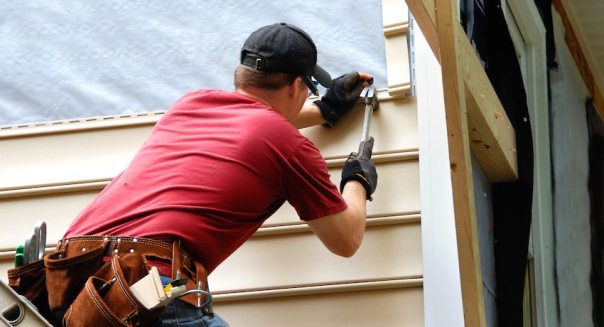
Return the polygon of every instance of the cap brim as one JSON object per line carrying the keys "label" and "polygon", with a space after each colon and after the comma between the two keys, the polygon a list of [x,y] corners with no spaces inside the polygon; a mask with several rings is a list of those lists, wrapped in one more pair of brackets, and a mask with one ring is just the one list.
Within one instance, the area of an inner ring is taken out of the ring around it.
{"label": "cap brim", "polygon": [[312,76],[315,80],[325,88],[329,88],[331,84],[332,80],[330,75],[328,72],[318,65],[315,65],[314,72],[313,70]]}

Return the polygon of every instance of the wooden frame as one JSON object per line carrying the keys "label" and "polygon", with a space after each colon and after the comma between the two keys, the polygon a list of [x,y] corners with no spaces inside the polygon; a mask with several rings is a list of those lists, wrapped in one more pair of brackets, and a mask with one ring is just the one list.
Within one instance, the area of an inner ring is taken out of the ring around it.
{"label": "wooden frame", "polygon": [[[451,46],[455,45],[455,53],[459,52],[460,61],[454,64],[462,78],[461,88],[458,96],[464,96],[467,103],[468,130],[471,138],[471,148],[485,173],[491,182],[511,181],[517,179],[517,169],[515,139],[514,130],[490,82],[461,26],[457,21],[456,12],[451,12],[442,24],[447,26],[437,31],[437,18],[435,12],[444,12],[436,9],[435,3],[440,3],[440,0],[408,0],[408,6],[420,26],[434,53],[441,63],[444,75],[447,55],[442,44],[443,40],[456,40]],[[446,37],[441,37],[441,33],[447,33]],[[444,8],[441,3],[440,8]],[[457,6],[452,6],[456,10]]]}
{"label": "wooden frame", "polygon": [[467,101],[472,102],[465,94],[462,66],[462,52],[459,48],[459,40],[464,36],[456,32],[457,21],[455,12],[457,7],[449,0],[436,0],[436,19],[440,52],[440,60],[443,78],[443,84],[450,159],[454,209],[461,282],[465,326],[485,326],[486,322],[480,261],[477,232],[470,148],[469,122]]}
{"label": "wooden frame", "polygon": [[471,150],[491,182],[511,181],[517,179],[517,168],[514,130],[494,90],[457,18],[457,2],[449,0],[408,0],[407,4],[429,43],[442,68],[444,95],[446,114],[454,209],[465,326],[486,326],[481,269],[477,234],[471,159]]}

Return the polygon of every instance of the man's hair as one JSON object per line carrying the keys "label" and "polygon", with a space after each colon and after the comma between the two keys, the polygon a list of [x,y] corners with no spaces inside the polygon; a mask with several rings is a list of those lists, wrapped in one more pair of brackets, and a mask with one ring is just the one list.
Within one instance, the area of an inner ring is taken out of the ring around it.
{"label": "man's hair", "polygon": [[277,90],[292,83],[298,75],[274,72],[268,72],[260,71],[244,65],[239,65],[234,72],[234,82],[235,88],[248,87],[272,90]]}

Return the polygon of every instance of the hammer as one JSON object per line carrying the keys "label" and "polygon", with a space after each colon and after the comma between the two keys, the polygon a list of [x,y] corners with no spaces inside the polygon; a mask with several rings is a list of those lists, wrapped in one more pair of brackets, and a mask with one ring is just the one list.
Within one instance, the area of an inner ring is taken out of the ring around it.
{"label": "hammer", "polygon": [[363,145],[364,142],[370,139],[369,132],[373,111],[378,109],[378,105],[376,93],[376,89],[373,85],[365,88],[361,91],[360,97],[364,99],[365,104],[364,121],[362,129],[361,140],[357,154],[360,155],[362,151]]}

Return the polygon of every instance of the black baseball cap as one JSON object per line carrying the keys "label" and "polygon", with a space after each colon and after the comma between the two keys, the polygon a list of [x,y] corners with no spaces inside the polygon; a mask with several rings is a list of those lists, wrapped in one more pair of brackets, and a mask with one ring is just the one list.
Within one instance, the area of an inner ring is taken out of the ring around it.
{"label": "black baseball cap", "polygon": [[303,80],[313,94],[318,95],[318,91],[311,78],[314,78],[318,83],[327,88],[330,86],[332,80],[328,72],[316,64],[317,60],[317,52],[316,47],[310,36],[301,29],[293,25],[285,23],[278,23],[261,27],[255,31],[247,38],[241,50],[241,54],[240,63],[261,71],[272,72],[278,72],[303,76]]}

